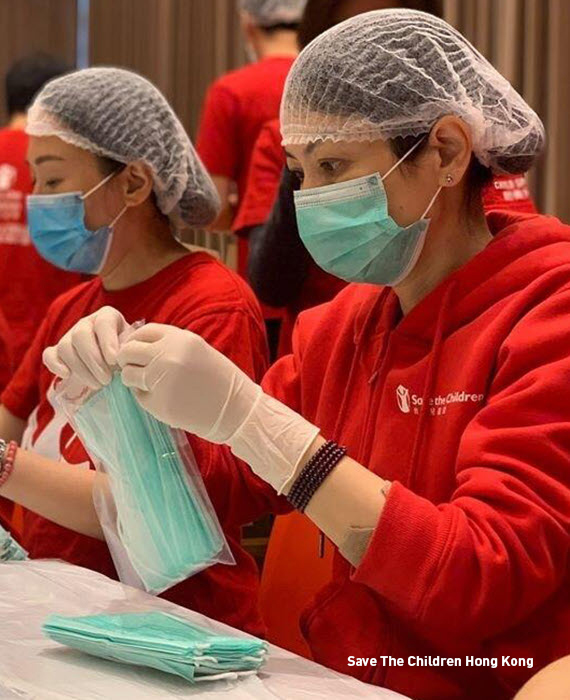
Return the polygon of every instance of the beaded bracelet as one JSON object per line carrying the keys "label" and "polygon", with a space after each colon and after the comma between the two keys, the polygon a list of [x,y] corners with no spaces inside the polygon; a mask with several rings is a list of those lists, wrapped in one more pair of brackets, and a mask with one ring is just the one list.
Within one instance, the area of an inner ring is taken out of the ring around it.
{"label": "beaded bracelet", "polygon": [[287,497],[290,503],[300,512],[304,512],[311,499],[327,477],[345,455],[347,451],[345,447],[341,447],[333,441],[326,441],[308,461],[295,481]]}
{"label": "beaded bracelet", "polygon": [[13,471],[15,456],[19,445],[15,441],[11,441],[7,446],[4,457],[0,465],[0,487],[2,487],[8,479]]}

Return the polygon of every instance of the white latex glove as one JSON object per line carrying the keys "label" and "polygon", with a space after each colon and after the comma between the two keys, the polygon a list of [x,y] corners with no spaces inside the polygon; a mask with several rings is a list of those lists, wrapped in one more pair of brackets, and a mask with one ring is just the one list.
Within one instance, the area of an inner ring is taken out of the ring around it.
{"label": "white latex glove", "polygon": [[96,312],[80,320],[66,333],[56,345],[44,349],[43,362],[53,374],[65,380],[73,379],[75,383],[85,386],[92,390],[97,390],[111,381],[113,369],[117,367],[117,355],[119,351],[121,333],[125,332],[129,327],[121,313],[112,307],[104,307]]}
{"label": "white latex glove", "polygon": [[163,422],[213,442],[228,444],[235,455],[249,464],[253,471],[270,484],[280,493],[293,477],[302,458],[318,434],[320,430],[280,402],[265,394],[262,389],[234,364],[196,334],[170,326],[158,324],[149,324],[133,332],[121,348],[117,356],[124,384],[131,387],[143,408]]}

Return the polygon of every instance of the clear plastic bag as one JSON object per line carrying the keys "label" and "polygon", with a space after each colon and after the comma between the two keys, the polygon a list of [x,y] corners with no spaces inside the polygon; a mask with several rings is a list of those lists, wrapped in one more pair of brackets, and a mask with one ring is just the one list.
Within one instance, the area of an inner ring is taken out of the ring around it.
{"label": "clear plastic bag", "polygon": [[116,374],[110,384],[93,394],[73,399],[59,387],[58,398],[74,429],[89,453],[98,471],[94,489],[95,506],[121,582],[158,594],[213,564],[235,564],[234,560],[208,495],[185,434],[158,421],[141,408],[131,392]]}

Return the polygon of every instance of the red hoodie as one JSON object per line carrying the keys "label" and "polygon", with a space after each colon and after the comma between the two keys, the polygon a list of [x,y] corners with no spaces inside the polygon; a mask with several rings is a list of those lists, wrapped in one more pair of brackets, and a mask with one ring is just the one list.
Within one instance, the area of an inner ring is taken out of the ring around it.
{"label": "red hoodie", "polygon": [[[403,318],[393,290],[353,284],[328,304],[301,314],[295,331],[294,354],[282,359],[265,375],[264,388],[319,426],[327,437],[347,446],[350,456],[393,483],[381,518],[360,566],[355,570],[335,551],[333,579],[304,614],[300,624],[317,662],[422,700],[507,699],[541,666],[570,652],[570,398],[570,229],[555,218],[494,212],[487,217],[495,237],[486,249],[449,277]],[[462,667],[417,667],[408,664],[408,656],[461,657]],[[404,666],[348,667],[349,657],[404,657]],[[498,658],[498,668],[466,668],[465,656]],[[502,656],[533,658],[533,668],[504,666]]]}

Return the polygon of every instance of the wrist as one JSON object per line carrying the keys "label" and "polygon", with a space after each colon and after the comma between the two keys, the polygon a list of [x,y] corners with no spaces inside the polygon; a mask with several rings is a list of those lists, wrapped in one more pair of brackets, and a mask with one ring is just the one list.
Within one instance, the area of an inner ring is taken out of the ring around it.
{"label": "wrist", "polygon": [[287,406],[265,393],[261,392],[245,421],[227,443],[230,447],[234,455],[246,462],[256,474],[266,481],[280,494],[289,487],[295,475],[305,462],[307,454],[319,434],[319,429]]}
{"label": "wrist", "polygon": [[314,456],[322,446],[326,444],[325,438],[320,434],[318,434],[306,451],[299,463],[297,467],[291,475],[290,479],[284,487],[282,491],[283,495],[288,496],[291,489],[304,468],[307,464]]}
{"label": "wrist", "polygon": [[14,462],[16,454],[19,445],[14,441],[7,443],[4,440],[0,440],[0,491],[12,474],[14,467]]}

